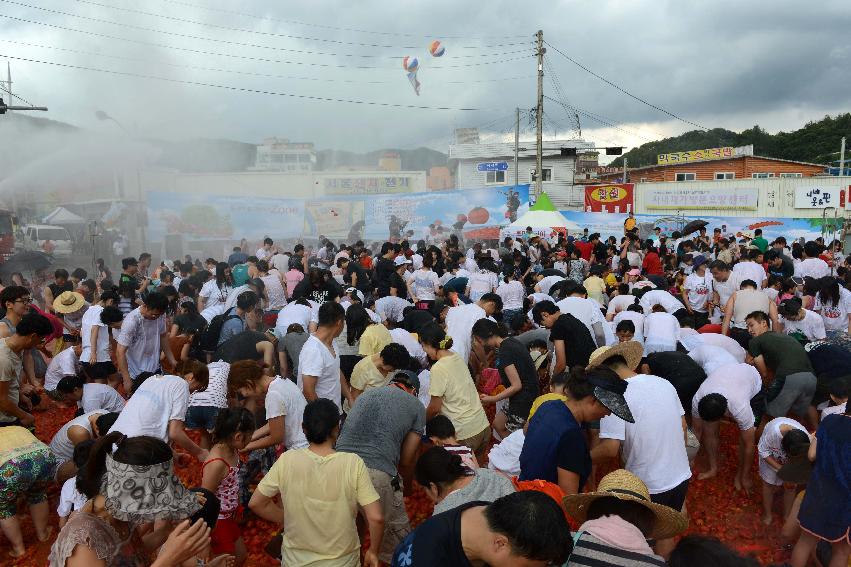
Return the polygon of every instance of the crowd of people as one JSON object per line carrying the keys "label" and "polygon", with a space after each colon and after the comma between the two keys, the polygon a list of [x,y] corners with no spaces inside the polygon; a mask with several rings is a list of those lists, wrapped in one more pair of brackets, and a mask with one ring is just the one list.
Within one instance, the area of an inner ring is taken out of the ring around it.
{"label": "crowd of people", "polygon": [[[27,504],[38,541],[51,542],[50,565],[243,565],[249,555],[240,527],[250,513],[279,527],[266,549],[284,565],[414,567],[444,565],[756,565],[711,536],[681,536],[689,526],[686,501],[691,483],[718,475],[722,421],[737,429],[735,490],[762,501],[762,521],[790,538],[790,565],[846,566],[851,552],[851,416],[847,403],[851,382],[851,269],[838,242],[791,242],[700,230],[641,238],[632,223],[620,238],[588,233],[542,237],[530,228],[518,239],[465,243],[455,234],[441,242],[334,243],[323,238],[316,249],[264,242],[234,247],[227,258],[165,260],[153,265],[151,253],[123,259],[115,277],[102,261],[95,272],[58,270],[50,284],[34,286],[15,273],[0,297],[0,527],[12,559],[27,551],[19,518]],[[46,443],[33,415],[57,407],[75,408],[74,416]],[[413,529],[404,501],[416,488],[434,502],[434,515]],[[194,460],[201,466],[201,486],[185,487],[174,473]],[[56,531],[47,494],[58,494]]]}

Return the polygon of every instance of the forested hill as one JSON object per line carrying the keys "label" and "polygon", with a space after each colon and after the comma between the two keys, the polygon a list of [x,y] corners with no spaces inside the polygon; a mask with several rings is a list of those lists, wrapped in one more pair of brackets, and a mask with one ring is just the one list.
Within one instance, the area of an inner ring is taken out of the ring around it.
{"label": "forested hill", "polygon": [[758,125],[738,133],[720,128],[704,131],[694,130],[675,137],[647,143],[631,150],[613,162],[613,166],[622,166],[624,156],[628,159],[629,167],[637,167],[655,164],[658,154],[673,152],[729,146],[734,147],[753,144],[755,155],[787,159],[798,161],[826,164],[839,160],[840,139],[844,136],[848,137],[851,145],[851,113],[845,113],[834,117],[828,116],[816,122],[810,122],[800,129],[793,131],[770,134]]}

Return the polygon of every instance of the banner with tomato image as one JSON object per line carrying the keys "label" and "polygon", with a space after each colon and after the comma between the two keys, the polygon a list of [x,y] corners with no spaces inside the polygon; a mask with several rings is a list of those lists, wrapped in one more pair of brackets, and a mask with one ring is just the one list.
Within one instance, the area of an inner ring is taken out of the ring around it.
{"label": "banner with tomato image", "polygon": [[634,184],[630,183],[624,184],[608,184],[590,185],[585,187],[584,210],[589,212],[627,213],[633,209],[634,189]]}

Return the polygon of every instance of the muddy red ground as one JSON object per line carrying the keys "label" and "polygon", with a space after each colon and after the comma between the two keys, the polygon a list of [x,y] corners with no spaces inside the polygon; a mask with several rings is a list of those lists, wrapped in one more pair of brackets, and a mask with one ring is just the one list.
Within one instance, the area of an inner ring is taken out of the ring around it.
{"label": "muddy red ground", "polygon": [[[761,497],[759,478],[755,483],[755,489],[749,497],[732,489],[735,470],[735,427],[726,423],[722,428],[722,466],[718,477],[705,481],[692,480],[687,501],[690,524],[689,533],[713,535],[744,553],[755,555],[763,565],[782,562],[788,559],[788,552],[779,536],[781,522],[779,501],[775,503],[775,522],[768,528],[760,523]],[[263,552],[263,548],[276,529],[269,523],[253,518],[248,521],[243,532],[250,554],[249,566],[280,565]],[[22,523],[27,550],[26,555],[15,562],[5,557],[5,551],[1,551],[0,565],[43,566],[47,564],[50,544],[38,544],[29,517],[22,513]],[[37,436],[47,443],[54,434],[74,413],[69,409],[51,407],[49,411],[36,412]],[[407,510],[414,527],[431,515],[432,504],[421,490],[406,499]],[[188,486],[200,485],[200,467],[194,463],[177,471]],[[50,493],[51,506],[55,509],[58,489]],[[0,534],[0,550],[8,550],[8,543]],[[697,462],[697,470],[703,470],[704,463],[699,455]]]}

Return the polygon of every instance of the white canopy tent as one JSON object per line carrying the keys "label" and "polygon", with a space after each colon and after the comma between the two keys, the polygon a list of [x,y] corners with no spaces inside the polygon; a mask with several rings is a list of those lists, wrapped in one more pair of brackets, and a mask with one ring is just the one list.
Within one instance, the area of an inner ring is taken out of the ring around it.
{"label": "white canopy tent", "polygon": [[502,237],[509,236],[515,238],[524,235],[527,227],[531,227],[534,233],[543,237],[548,238],[552,236],[554,232],[580,232],[584,229],[577,224],[566,219],[555,207],[547,195],[543,193],[532,207],[522,216],[502,230]]}
{"label": "white canopy tent", "polygon": [[86,224],[87,220],[72,212],[62,206],[58,207],[48,215],[44,217],[42,222],[49,225],[60,225],[64,226],[71,225],[79,225]]}

